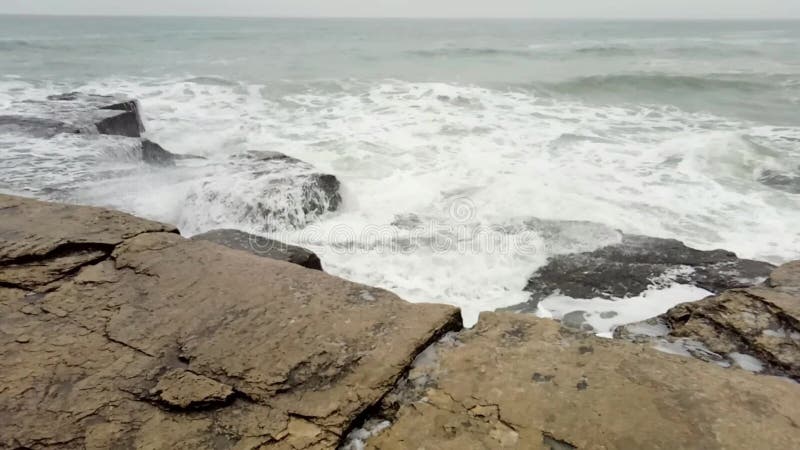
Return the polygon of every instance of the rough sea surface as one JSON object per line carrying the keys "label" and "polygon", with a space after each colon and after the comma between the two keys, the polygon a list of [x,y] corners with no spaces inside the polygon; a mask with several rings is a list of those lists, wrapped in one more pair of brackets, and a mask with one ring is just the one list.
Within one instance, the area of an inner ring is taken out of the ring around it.
{"label": "rough sea surface", "polygon": [[[674,22],[216,19],[182,18],[77,18],[0,16],[0,115],[20,113],[27,101],[69,91],[126,95],[141,100],[148,137],[171,151],[207,157],[171,168],[150,167],[125,156],[130,138],[64,135],[44,139],[11,132],[0,133],[0,191],[57,200],[108,206],[175,224],[187,235],[225,227],[270,235],[315,250],[332,274],[392,290],[411,301],[446,302],[463,307],[467,324],[481,311],[521,303],[527,278],[554,253],[586,251],[614,242],[614,235],[589,233],[563,241],[529,226],[531,219],[595,222],[627,233],[676,238],[701,249],[724,248],[746,257],[778,263],[800,257],[800,22]],[[246,205],[291,201],[280,197],[264,199],[228,157],[250,150],[278,151],[303,160],[341,179],[343,200],[341,208],[308,225],[236,223]],[[617,308],[631,321],[658,314],[674,303],[704,296],[702,289],[657,286],[648,302],[618,302]],[[203,193],[211,188],[224,193],[225,203]],[[569,302],[551,300],[558,315]]]}

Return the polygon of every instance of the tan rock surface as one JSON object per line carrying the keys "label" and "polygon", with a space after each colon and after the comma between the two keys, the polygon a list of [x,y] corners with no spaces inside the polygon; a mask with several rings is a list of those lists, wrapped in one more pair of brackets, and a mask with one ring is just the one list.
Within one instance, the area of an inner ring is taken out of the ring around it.
{"label": "tan rock surface", "polygon": [[620,329],[615,333],[619,337],[642,341],[669,342],[685,349],[689,353],[701,359],[735,366],[740,358],[756,358],[749,365],[758,368],[760,373],[787,376],[800,382],[800,262],[792,262],[775,269],[764,285],[746,289],[735,289],[695,302],[678,305],[662,315],[647,322],[664,328],[663,335],[643,336],[639,331],[648,327],[641,324],[632,324]]}
{"label": "tan rock surface", "polygon": [[[442,305],[409,304],[390,293],[345,281],[313,270],[236,251],[209,242],[184,240],[167,226],[93,208],[58,205],[0,195],[0,269],[33,261],[28,280],[24,268],[15,267],[15,282],[0,282],[0,448],[178,449],[333,448],[359,415],[389,391],[419,351],[444,331],[461,327],[458,309]],[[96,244],[105,257],[62,264],[60,251],[82,249]],[[53,264],[60,278],[39,275],[53,273]]]}
{"label": "tan rock surface", "polygon": [[[800,448],[800,387],[787,379],[752,375],[740,370],[728,370],[689,358],[664,354],[645,346],[566,331],[553,322],[522,315],[485,312],[475,328],[458,334],[455,342],[439,344],[423,356],[404,385],[424,385],[423,391],[400,406],[393,425],[367,442],[367,448],[390,449],[580,449],[705,449]],[[396,392],[386,400],[403,396]]]}
{"label": "tan rock surface", "polygon": [[147,232],[177,232],[174,227],[138,218],[124,213],[96,208],[74,206],[32,201],[12,196],[0,195],[0,285],[42,290],[53,289],[51,284],[73,273],[81,267],[106,258],[114,248],[125,239]]}

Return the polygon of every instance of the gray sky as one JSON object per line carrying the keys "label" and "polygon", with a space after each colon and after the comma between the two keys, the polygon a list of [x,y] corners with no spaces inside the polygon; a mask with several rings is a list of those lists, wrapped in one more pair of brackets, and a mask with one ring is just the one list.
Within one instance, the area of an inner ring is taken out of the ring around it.
{"label": "gray sky", "polygon": [[646,18],[800,18],[800,0],[132,0],[0,0],[0,13],[53,14],[148,15],[290,16],[315,17],[487,17]]}

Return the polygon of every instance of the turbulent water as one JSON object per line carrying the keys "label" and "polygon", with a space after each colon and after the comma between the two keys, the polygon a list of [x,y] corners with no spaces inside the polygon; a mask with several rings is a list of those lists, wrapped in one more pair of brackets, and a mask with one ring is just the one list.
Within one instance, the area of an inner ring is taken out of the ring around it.
{"label": "turbulent water", "polygon": [[[269,232],[318,251],[328,272],[356,281],[387,288],[411,300],[446,302],[462,306],[468,323],[480,312],[523,302],[526,278],[553,253],[592,249],[610,241],[602,232],[563,242],[527,225],[530,219],[594,221],[625,232],[677,238],[699,248],[726,248],[743,256],[778,263],[800,255],[800,22],[603,22],[521,21],[44,18],[0,16],[0,115],[16,113],[24,101],[70,91],[126,95],[140,99],[149,137],[173,152],[206,156],[208,160],[166,168],[151,168],[125,157],[129,139],[101,136],[88,141],[70,134],[44,139],[8,133],[0,135],[0,191],[118,208],[178,225],[186,235],[226,226],[261,233]],[[279,151],[313,164],[318,170],[336,175],[342,183],[343,206],[306,225],[241,223],[242,209],[267,200],[228,157],[249,150]],[[198,200],[211,187],[226,194]],[[677,296],[701,296],[703,292],[676,290]]]}

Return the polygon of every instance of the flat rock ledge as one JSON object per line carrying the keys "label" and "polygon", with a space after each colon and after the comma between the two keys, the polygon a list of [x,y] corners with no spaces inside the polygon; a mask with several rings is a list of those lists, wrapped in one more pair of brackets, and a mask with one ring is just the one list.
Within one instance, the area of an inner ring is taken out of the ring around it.
{"label": "flat rock ledge", "polygon": [[[462,330],[458,309],[446,305],[410,304],[385,291],[342,280],[317,271],[206,241],[181,238],[173,227],[98,208],[53,204],[0,194],[0,449],[364,449],[719,449],[800,448],[800,387],[786,378],[763,376],[657,351],[650,345],[600,338],[563,329],[558,323],[521,314],[484,313],[475,329]],[[779,269],[770,277],[770,288],[795,295],[796,273]]]}
{"label": "flat rock ledge", "polygon": [[615,337],[641,342],[650,342],[665,350],[687,355],[724,366],[739,366],[755,372],[791,377],[800,383],[800,261],[794,261],[775,269],[763,285],[742,289],[733,289],[697,302],[678,305],[659,317],[640,323],[627,325],[616,330]]}
{"label": "flat rock ledge", "polygon": [[569,331],[552,321],[514,313],[483,313],[474,329],[451,334],[420,356],[409,373],[386,398],[362,429],[352,432],[350,448],[393,449],[524,449],[528,450],[623,449],[704,449],[800,448],[800,386],[784,378],[756,376],[742,370],[728,370],[692,359],[666,354],[646,346]]}
{"label": "flat rock ledge", "polygon": [[461,328],[459,309],[444,305],[410,304],[388,292],[352,283],[289,263],[263,258],[206,241],[182,239],[173,227],[98,208],[54,204],[0,195],[0,448],[5,449],[234,449],[309,449],[336,448],[349,429],[395,385],[419,352],[446,332]]}

